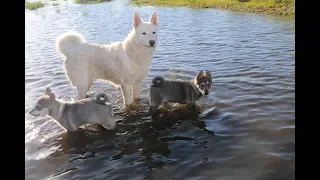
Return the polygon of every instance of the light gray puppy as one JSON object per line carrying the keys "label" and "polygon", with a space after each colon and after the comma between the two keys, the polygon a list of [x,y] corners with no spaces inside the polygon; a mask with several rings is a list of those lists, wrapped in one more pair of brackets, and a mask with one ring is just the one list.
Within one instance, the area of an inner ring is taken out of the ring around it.
{"label": "light gray puppy", "polygon": [[187,104],[191,107],[195,107],[195,102],[199,100],[202,95],[208,95],[212,84],[212,78],[211,73],[207,70],[201,70],[194,79],[190,80],[181,81],[177,80],[164,80],[164,78],[160,76],[157,76],[153,78],[151,86],[149,90],[149,98],[150,106],[149,111],[151,112],[160,106],[159,105],[165,102],[173,102],[183,104]]}
{"label": "light gray puppy", "polygon": [[57,121],[61,125],[70,132],[74,132],[81,126],[85,124],[101,124],[105,129],[111,130],[115,128],[116,124],[113,111],[112,105],[107,94],[103,93],[97,93],[93,99],[89,98],[76,101],[72,102],[66,102],[59,100],[55,98],[55,94],[50,91],[52,90],[48,87],[45,92],[45,95],[40,96],[35,106],[29,113],[34,116],[41,116],[48,115]]}

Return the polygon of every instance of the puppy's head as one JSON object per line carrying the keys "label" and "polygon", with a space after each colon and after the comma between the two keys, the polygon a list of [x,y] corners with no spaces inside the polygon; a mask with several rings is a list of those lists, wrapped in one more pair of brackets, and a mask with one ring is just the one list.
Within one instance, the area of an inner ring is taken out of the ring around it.
{"label": "puppy's head", "polygon": [[197,87],[203,96],[204,95],[208,95],[211,88],[212,82],[212,78],[211,73],[207,70],[203,71],[202,69],[197,75],[195,79],[195,83]]}
{"label": "puppy's head", "polygon": [[149,21],[150,22],[146,22],[141,19],[138,13],[135,12],[134,14],[133,21],[134,37],[136,42],[146,47],[155,47],[157,43],[158,35],[158,20],[157,13],[155,12],[150,16]]}
{"label": "puppy's head", "polygon": [[49,114],[49,109],[52,104],[52,103],[55,99],[55,94],[50,91],[52,90],[48,87],[45,92],[45,95],[40,96],[38,100],[37,101],[36,105],[34,107],[29,113],[34,116],[44,116]]}

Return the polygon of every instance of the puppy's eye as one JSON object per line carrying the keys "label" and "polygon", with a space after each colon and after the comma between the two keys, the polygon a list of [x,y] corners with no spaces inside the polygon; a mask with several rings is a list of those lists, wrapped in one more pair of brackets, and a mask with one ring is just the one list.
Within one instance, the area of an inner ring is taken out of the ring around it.
{"label": "puppy's eye", "polygon": [[146,33],[144,32],[141,34],[146,35]]}
{"label": "puppy's eye", "polygon": [[205,87],[203,86],[205,85],[201,84],[199,86],[201,89]]}
{"label": "puppy's eye", "polygon": [[211,84],[208,84],[208,88],[211,88]]}
{"label": "puppy's eye", "polygon": [[153,32],[154,35],[156,32]]}

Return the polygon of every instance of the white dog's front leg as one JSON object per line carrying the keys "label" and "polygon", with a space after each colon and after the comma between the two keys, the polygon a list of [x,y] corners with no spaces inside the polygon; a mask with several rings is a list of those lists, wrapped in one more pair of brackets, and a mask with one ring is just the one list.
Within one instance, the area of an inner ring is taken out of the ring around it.
{"label": "white dog's front leg", "polygon": [[88,86],[84,85],[80,86],[78,86],[77,89],[78,93],[78,97],[77,95],[78,100],[83,99],[85,99],[87,94],[88,88],[89,90]]}
{"label": "white dog's front leg", "polygon": [[126,85],[122,85],[121,87],[123,100],[125,105],[128,106],[132,104],[131,95],[131,87]]}
{"label": "white dog's front leg", "polygon": [[135,100],[138,101],[139,97],[140,90],[141,84],[139,83],[135,84],[132,86],[132,100],[135,101]]}

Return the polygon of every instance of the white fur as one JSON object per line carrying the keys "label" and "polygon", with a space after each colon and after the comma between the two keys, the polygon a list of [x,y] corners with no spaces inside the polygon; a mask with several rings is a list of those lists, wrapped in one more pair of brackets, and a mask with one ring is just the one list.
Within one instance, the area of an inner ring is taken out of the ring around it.
{"label": "white fur", "polygon": [[[73,32],[67,32],[58,37],[56,41],[56,49],[64,58],[64,66],[65,72],[70,82],[78,91],[78,98],[81,99],[85,98],[88,90],[95,80],[98,79],[106,80],[111,82],[115,85],[121,86],[123,99],[126,105],[130,105],[133,99],[139,97],[140,85],[147,74],[154,54],[157,43],[158,25],[158,21],[156,11],[151,16],[148,22],[144,22],[137,13],[134,13],[133,22],[133,29],[122,42],[116,42],[109,44],[98,44],[86,42],[81,34]],[[155,45],[151,48],[149,41],[151,40],[155,41]],[[132,100],[131,98],[131,87],[132,88]]]}

